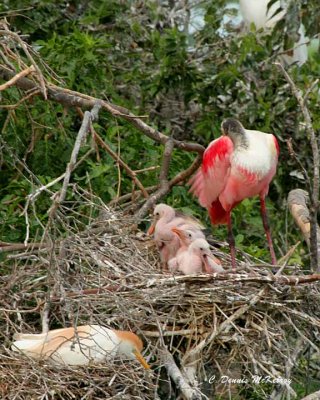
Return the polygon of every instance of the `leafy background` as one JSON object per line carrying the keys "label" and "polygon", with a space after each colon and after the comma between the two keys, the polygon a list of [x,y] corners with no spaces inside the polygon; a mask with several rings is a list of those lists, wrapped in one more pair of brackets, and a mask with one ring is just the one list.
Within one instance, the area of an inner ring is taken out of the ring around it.
{"label": "leafy background", "polygon": [[[241,29],[237,3],[223,0],[197,2],[82,0],[77,1],[5,0],[0,3],[1,15],[6,17],[12,29],[25,35],[26,39],[44,60],[49,71],[54,71],[57,79],[53,83],[125,106],[138,115],[145,115],[147,123],[178,139],[193,141],[206,145],[220,134],[220,124],[225,117],[238,117],[246,127],[274,133],[280,142],[281,154],[277,175],[270,188],[268,207],[277,255],[282,255],[301,238],[288,213],[286,199],[290,190],[295,187],[306,188],[306,183],[296,162],[288,153],[286,140],[292,138],[297,155],[307,170],[311,171],[312,160],[310,145],[301,121],[301,112],[285,81],[274,64],[282,45],[290,46],[302,20],[311,43],[308,62],[301,67],[291,65],[289,72],[301,90],[306,91],[320,74],[319,42],[315,39],[319,33],[320,13],[317,0],[299,0],[289,11],[286,20],[278,24],[271,35],[252,29],[249,33]],[[0,234],[4,242],[24,241],[26,230],[23,212],[26,196],[41,184],[48,183],[65,171],[81,121],[75,111],[34,97],[14,110],[0,109],[1,142],[0,207]],[[101,113],[95,129],[134,171],[160,164],[163,148],[144,136],[129,124]],[[132,190],[132,180],[122,170],[120,182],[115,162],[101,150],[98,156],[95,152],[73,173],[73,180],[97,194],[106,202]],[[262,259],[269,260],[257,199],[246,200],[234,210],[234,221],[237,246]],[[210,225],[206,213],[189,194],[186,185],[174,188],[164,201],[195,215]],[[47,217],[50,200],[44,192],[36,203],[38,217],[30,220],[31,237],[36,234]],[[170,172],[172,176],[190,165],[195,155],[175,150]],[[314,129],[320,130],[318,86],[309,95],[308,106],[313,117]],[[15,87],[2,93],[2,104],[15,104],[22,96]],[[138,175],[146,187],[158,183],[158,169]],[[301,244],[294,256],[294,261],[309,266],[307,249]],[[214,229],[215,238],[226,240],[225,226]],[[94,145],[89,141],[82,147],[80,157]],[[29,171],[18,161],[22,160]]]}

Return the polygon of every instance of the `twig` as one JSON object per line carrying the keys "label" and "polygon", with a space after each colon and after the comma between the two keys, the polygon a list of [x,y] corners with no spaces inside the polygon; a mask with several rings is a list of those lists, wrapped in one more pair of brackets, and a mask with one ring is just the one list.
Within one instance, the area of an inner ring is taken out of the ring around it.
{"label": "twig", "polygon": [[169,182],[163,181],[163,186],[159,188],[138,211],[135,215],[136,220],[138,221],[145,217],[149,210],[163,197],[175,186],[185,180],[195,172],[200,165],[202,161],[202,155],[198,155],[193,162],[190,167],[185,170],[180,172],[173,178]]}
{"label": "twig", "polygon": [[201,400],[201,393],[194,389],[187,383],[180,370],[177,366],[172,355],[166,348],[162,348],[162,360],[163,364],[166,368],[170,376],[175,383],[177,387],[182,393],[186,400]]}
{"label": "twig", "polygon": [[173,150],[174,146],[173,140],[171,136],[165,144],[165,148],[163,156],[162,163],[159,175],[160,184],[160,188],[151,196],[149,198],[145,203],[138,211],[135,215],[137,221],[141,220],[147,213],[151,208],[155,206],[159,199],[169,192],[170,188],[168,180],[169,168]]}
{"label": "twig", "polygon": [[131,168],[107,145],[96,131],[92,128],[93,137],[100,146],[122,167],[123,167],[128,174],[133,180],[140,189],[144,197],[148,199],[149,195],[139,179],[137,177],[135,172],[131,170]]}
{"label": "twig", "polygon": [[[108,203],[108,206],[112,206],[116,204],[120,204],[132,199],[133,195],[133,193],[128,193],[124,195],[123,195],[118,198],[115,198]],[[149,193],[155,191],[158,187],[159,186],[156,185],[145,188],[145,190]],[[141,190],[137,190],[134,194],[136,195],[135,200],[137,200],[142,195],[142,191]]]}
{"label": "twig", "polygon": [[39,249],[48,247],[48,246],[42,243],[34,243],[26,244],[22,243],[18,243],[16,244],[12,244],[0,245],[0,253],[15,251],[35,249]]}
{"label": "twig", "polygon": [[[109,102],[100,100],[96,98],[77,92],[62,88],[52,84],[48,84],[47,88],[48,98],[61,104],[71,107],[79,107],[89,109],[93,107],[97,101],[101,102],[103,108],[115,117],[124,119],[134,126],[140,131],[155,141],[164,144],[168,141],[169,137],[149,126],[125,108],[121,107]],[[196,152],[202,155],[205,149],[202,145],[195,143],[188,143],[174,139],[173,138],[174,147],[190,152]],[[31,80],[27,78],[21,78],[16,82],[16,86],[23,90],[38,89],[37,85]],[[0,66],[0,76],[4,79],[10,79],[15,75],[10,70]]]}
{"label": "twig", "polygon": [[0,108],[6,109],[10,110],[15,109],[21,104],[32,97],[41,93],[41,91],[40,89],[37,89],[33,90],[27,95],[20,99],[17,103],[10,105],[0,105]]}
{"label": "twig", "polygon": [[42,317],[42,333],[48,333],[49,329],[49,321],[50,305],[48,301],[47,300],[44,304],[43,312]]}
{"label": "twig", "polygon": [[187,275],[171,277],[159,279],[152,279],[147,282],[146,286],[149,287],[164,285],[177,285],[183,283],[193,283],[210,282],[219,281],[242,282],[256,282],[268,284],[271,283],[276,283],[282,285],[295,285],[312,283],[320,280],[320,274],[304,275],[303,276],[291,275],[259,275],[223,273],[224,274],[214,273],[215,274],[199,275]]}
{"label": "twig", "polygon": [[97,102],[94,106],[91,112],[86,111],[83,119],[82,124],[78,133],[72,153],[65,173],[64,180],[59,196],[54,196],[54,200],[52,206],[50,207],[49,214],[52,218],[60,204],[64,201],[67,193],[67,190],[71,176],[71,174],[75,167],[77,158],[81,145],[85,138],[90,128],[91,123],[97,119],[99,111],[101,107],[101,103]]}
{"label": "twig", "polygon": [[1,85],[0,86],[0,91],[6,90],[8,88],[14,85],[20,78],[24,77],[33,72],[35,72],[35,68],[34,65],[31,65],[31,66],[27,68],[15,75],[15,76],[5,83]]}
{"label": "twig", "polygon": [[0,35],[8,35],[14,38],[20,45],[24,51],[27,57],[34,67],[37,73],[37,74],[44,98],[47,99],[47,91],[44,78],[40,69],[34,60],[29,51],[25,42],[21,39],[19,35],[7,29],[5,30],[0,30]]}
{"label": "twig", "polygon": [[317,138],[313,127],[310,113],[306,105],[307,93],[304,99],[301,92],[297,87],[292,79],[284,68],[280,63],[275,63],[282,72],[285,78],[291,87],[293,93],[297,100],[305,120],[306,130],[310,137],[313,159],[313,180],[312,185],[310,188],[311,210],[310,249],[311,247],[311,266],[314,271],[320,271],[320,265],[318,265],[317,233],[317,215],[319,207],[319,176],[320,158]]}

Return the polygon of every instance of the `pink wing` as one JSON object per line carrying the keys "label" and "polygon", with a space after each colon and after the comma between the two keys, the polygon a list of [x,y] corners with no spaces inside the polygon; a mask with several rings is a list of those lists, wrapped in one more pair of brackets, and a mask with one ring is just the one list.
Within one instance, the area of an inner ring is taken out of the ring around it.
{"label": "pink wing", "polygon": [[190,179],[189,184],[191,185],[190,192],[196,196],[203,207],[210,208],[213,202],[215,202],[225,186],[230,173],[230,157],[233,151],[233,144],[230,138],[226,136],[222,136],[210,143],[203,156],[203,161],[202,165],[194,176]]}

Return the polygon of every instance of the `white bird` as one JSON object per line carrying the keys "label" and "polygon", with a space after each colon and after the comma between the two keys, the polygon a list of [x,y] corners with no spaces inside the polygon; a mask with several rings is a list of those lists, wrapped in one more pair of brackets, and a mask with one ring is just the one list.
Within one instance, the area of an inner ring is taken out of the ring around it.
{"label": "white bird", "polygon": [[16,334],[11,349],[17,352],[21,352],[34,359],[41,360],[48,360],[55,364],[61,365],[87,365],[90,363],[101,363],[119,356],[131,359],[137,359],[146,369],[151,368],[141,354],[143,347],[141,339],[132,332],[115,330],[98,325],[86,325],[82,326],[51,330],[46,333],[36,334]]}
{"label": "white bird", "polygon": [[[240,11],[248,29],[253,22],[258,30],[262,28],[265,30],[272,29],[278,21],[284,17],[287,11],[287,6],[277,13],[276,13],[281,7],[281,0],[275,1],[268,10],[268,7],[270,0],[240,0]],[[301,66],[308,60],[307,39],[305,36],[303,24],[301,24],[298,31],[299,39],[297,43],[295,43],[292,54],[287,54],[281,56],[285,63],[289,65],[296,62]]]}
{"label": "white bird", "polygon": [[200,274],[204,272],[207,273],[223,272],[224,270],[221,265],[220,261],[213,256],[210,250],[210,247],[208,243],[205,239],[196,239],[190,244],[188,248],[178,254],[176,258],[170,260],[168,264],[169,268],[172,272],[177,270],[181,272],[186,275],[191,274]]}

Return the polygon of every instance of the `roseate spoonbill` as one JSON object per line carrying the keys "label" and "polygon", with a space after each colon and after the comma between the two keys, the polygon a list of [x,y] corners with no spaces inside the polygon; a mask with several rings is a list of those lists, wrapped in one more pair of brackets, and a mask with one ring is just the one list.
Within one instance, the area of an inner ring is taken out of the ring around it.
{"label": "roseate spoonbill", "polygon": [[201,238],[195,240],[190,244],[188,248],[178,254],[175,258],[170,260],[168,264],[170,270],[175,271],[177,270],[181,272],[186,275],[191,274],[198,274],[204,272],[209,273],[220,272],[224,271],[221,265],[216,263],[216,258],[212,254],[210,250],[210,246],[206,240]]}
{"label": "roseate spoonbill", "polygon": [[[181,245],[176,255],[176,258],[182,253],[186,251],[189,247],[191,243],[198,239],[206,239],[202,232],[189,230],[182,227],[178,228],[174,227],[172,230],[179,238]],[[221,265],[221,261],[217,258],[211,254],[211,257],[207,258],[208,263],[211,268],[210,270],[206,270],[204,271],[210,273],[213,272],[223,272],[224,270]],[[171,266],[175,265],[175,261],[171,261]]]}
{"label": "roseate spoonbill", "polygon": [[90,363],[100,363],[119,355],[138,360],[146,369],[151,368],[141,354],[143,347],[141,339],[133,333],[128,331],[120,331],[111,329],[98,325],[84,325],[76,328],[72,327],[52,330],[47,333],[35,334],[19,334],[15,335],[12,350],[21,352],[32,358],[40,360],[40,359],[49,360],[55,364],[78,365],[87,365]]}
{"label": "roseate spoonbill", "polygon": [[276,258],[272,242],[266,211],[265,198],[268,192],[270,182],[275,174],[278,160],[279,150],[278,142],[274,135],[258,131],[245,129],[238,120],[229,118],[222,122],[222,136],[210,143],[203,156],[202,165],[190,181],[191,187],[190,191],[197,196],[200,204],[208,209],[212,225],[227,223],[228,227],[228,234],[231,253],[232,267],[235,268],[235,244],[232,232],[231,210],[244,199],[259,195],[263,225],[265,230],[271,256],[272,264],[276,265]]}
{"label": "roseate spoonbill", "polygon": [[157,230],[163,226],[168,224],[173,223],[172,227],[184,224],[190,224],[194,226],[199,229],[204,229],[203,225],[196,219],[177,210],[166,204],[160,203],[155,208],[153,214],[153,220],[147,232],[150,236],[152,234],[156,234]]}
{"label": "roseate spoonbill", "polygon": [[154,219],[147,233],[150,234],[154,233],[154,239],[160,253],[160,257],[163,268],[166,269],[167,263],[171,258],[175,256],[180,246],[180,243],[178,239],[171,230],[172,227],[178,226],[182,226],[186,229],[196,230],[199,231],[204,228],[202,224],[199,221],[192,217],[184,214],[163,203],[156,205],[154,212]]}
{"label": "roseate spoonbill", "polygon": [[[272,3],[268,10],[268,5],[272,0],[240,0],[240,11],[245,23],[248,28],[253,22],[258,30],[262,28],[265,30],[273,28],[278,21],[285,17],[286,12],[287,14],[288,3],[281,8],[281,1],[279,0]],[[296,62],[301,66],[308,60],[307,38],[305,37],[304,28],[301,23],[298,32],[299,36],[299,40],[295,43],[291,54],[285,54],[281,56],[285,63],[289,65]]]}

